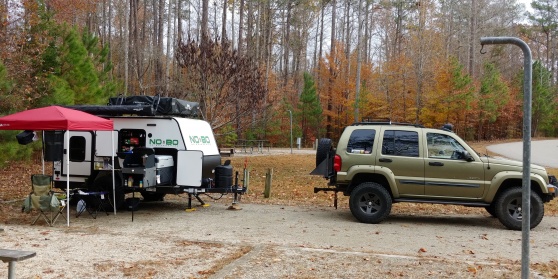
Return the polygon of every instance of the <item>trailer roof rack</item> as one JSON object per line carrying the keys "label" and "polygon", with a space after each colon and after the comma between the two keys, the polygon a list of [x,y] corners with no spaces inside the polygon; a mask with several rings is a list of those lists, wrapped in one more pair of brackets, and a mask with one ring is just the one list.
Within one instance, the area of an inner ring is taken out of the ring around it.
{"label": "trailer roof rack", "polygon": [[94,115],[105,116],[119,116],[126,115],[149,116],[176,116],[194,118],[199,118],[199,103],[195,102],[191,102],[170,97],[161,97],[160,95],[150,96],[141,95],[135,96],[127,96],[119,95],[119,96],[109,98],[109,101],[107,105],[82,105],[66,106],[70,108],[86,112]]}

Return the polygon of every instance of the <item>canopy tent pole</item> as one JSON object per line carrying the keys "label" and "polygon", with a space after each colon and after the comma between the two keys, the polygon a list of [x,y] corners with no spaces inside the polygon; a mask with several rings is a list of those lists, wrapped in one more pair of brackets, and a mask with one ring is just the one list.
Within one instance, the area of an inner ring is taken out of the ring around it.
{"label": "canopy tent pole", "polygon": [[67,176],[66,181],[67,185],[66,190],[66,196],[68,203],[66,207],[67,211],[67,225],[69,228],[70,222],[70,210],[69,201],[70,193],[69,188],[70,190],[69,165],[69,146],[70,134],[70,130],[67,130],[67,137],[65,140],[65,147],[64,154],[66,154],[66,170]]}
{"label": "canopy tent pole", "polygon": [[[113,208],[115,216],[116,214],[116,199],[115,194],[116,196],[115,187],[115,174],[114,167],[115,169],[114,158],[114,154],[111,154],[111,162],[112,176],[113,204]],[[115,151],[114,138],[114,130],[111,131],[111,137],[112,149],[113,153]]]}

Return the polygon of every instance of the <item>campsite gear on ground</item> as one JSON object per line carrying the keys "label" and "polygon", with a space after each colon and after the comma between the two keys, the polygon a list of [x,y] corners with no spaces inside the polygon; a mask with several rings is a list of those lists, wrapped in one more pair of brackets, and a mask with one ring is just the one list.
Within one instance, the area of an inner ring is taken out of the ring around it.
{"label": "campsite gear on ground", "polygon": [[48,225],[53,226],[57,219],[62,215],[66,205],[66,195],[62,193],[56,193],[52,191],[51,175],[35,174],[31,176],[32,186],[32,191],[24,201],[23,210],[24,212],[29,213],[35,210],[38,214],[32,223],[33,225],[42,217]]}

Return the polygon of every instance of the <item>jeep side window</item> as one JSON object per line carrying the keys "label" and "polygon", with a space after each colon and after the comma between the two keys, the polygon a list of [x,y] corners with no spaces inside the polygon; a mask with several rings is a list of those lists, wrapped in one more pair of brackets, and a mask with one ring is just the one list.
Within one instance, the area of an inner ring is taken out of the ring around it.
{"label": "jeep side window", "polygon": [[431,133],[427,133],[427,140],[428,158],[434,158],[451,159],[456,160],[461,159],[461,152],[465,150],[461,144],[451,136],[443,134]]}
{"label": "jeep side window", "polygon": [[347,153],[371,154],[374,142],[375,135],[376,131],[372,129],[362,129],[360,130],[354,130],[351,134],[347,146]]}
{"label": "jeep side window", "polygon": [[418,133],[413,131],[385,130],[382,143],[382,154],[389,155],[400,156],[415,157],[419,157],[419,152]]}

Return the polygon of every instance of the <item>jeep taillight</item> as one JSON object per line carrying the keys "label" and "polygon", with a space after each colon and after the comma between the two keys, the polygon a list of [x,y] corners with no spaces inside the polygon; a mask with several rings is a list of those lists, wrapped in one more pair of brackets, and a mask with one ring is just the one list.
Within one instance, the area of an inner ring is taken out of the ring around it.
{"label": "jeep taillight", "polygon": [[333,164],[333,170],[337,172],[339,172],[341,170],[342,160],[340,156],[339,155],[335,155],[334,157]]}

